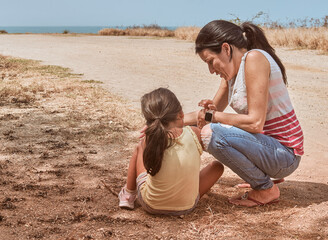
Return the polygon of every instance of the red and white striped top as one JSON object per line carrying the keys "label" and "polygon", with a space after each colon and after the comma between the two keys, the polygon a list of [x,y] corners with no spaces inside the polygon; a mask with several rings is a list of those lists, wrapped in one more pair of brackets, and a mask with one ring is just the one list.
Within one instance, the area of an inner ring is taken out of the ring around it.
{"label": "red and white striped top", "polygon": [[[270,136],[278,140],[282,144],[290,148],[293,148],[296,155],[304,155],[303,144],[304,139],[302,130],[289,97],[289,95],[286,86],[283,81],[282,73],[279,67],[272,57],[265,51],[257,49],[252,49],[262,53],[266,57],[270,64],[271,69],[269,83],[269,91],[267,111],[266,120],[264,125],[263,134]],[[240,67],[236,78],[229,81],[229,104],[237,113],[246,114],[248,113],[247,98],[245,79],[245,60],[248,53],[246,52],[242,59]]]}
{"label": "red and white striped top", "polygon": [[294,111],[293,109],[292,111],[283,116],[272,119],[266,121],[264,126],[263,133],[270,136],[275,138],[282,144],[290,148],[293,148],[296,155],[303,155],[304,152],[303,147],[303,133]]}

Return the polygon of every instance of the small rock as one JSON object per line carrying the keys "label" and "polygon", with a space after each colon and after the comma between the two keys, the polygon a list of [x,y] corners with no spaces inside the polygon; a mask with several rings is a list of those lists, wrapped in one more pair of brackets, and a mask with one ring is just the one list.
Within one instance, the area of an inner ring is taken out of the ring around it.
{"label": "small rock", "polygon": [[83,156],[79,156],[78,159],[79,161],[85,163],[83,162],[87,162],[87,158],[84,154]]}

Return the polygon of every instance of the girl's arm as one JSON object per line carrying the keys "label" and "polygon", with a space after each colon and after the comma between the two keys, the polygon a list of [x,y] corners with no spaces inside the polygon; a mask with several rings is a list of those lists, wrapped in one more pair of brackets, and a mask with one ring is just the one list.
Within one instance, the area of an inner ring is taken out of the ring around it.
{"label": "girl's arm", "polygon": [[192,126],[196,126],[197,124],[197,122],[199,111],[193,111],[195,112],[190,112],[185,114],[184,117],[184,125],[187,126],[187,125]]}
{"label": "girl's arm", "polygon": [[[269,78],[270,72],[270,64],[263,54],[257,51],[252,51],[247,55],[245,65],[245,79],[247,94],[248,114],[233,114],[220,112],[216,111],[213,116],[213,122],[218,122],[235,126],[249,132],[254,133],[262,133],[266,116],[268,97]],[[199,114],[204,114],[200,112]]]}

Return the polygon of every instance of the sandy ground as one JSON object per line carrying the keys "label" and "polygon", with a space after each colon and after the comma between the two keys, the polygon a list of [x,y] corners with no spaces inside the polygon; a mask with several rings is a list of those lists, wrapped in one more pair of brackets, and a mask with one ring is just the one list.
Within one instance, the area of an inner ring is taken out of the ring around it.
{"label": "sandy ground", "polygon": [[[161,86],[168,87],[175,92],[182,103],[186,112],[197,109],[197,102],[203,98],[212,98],[219,84],[219,78],[208,73],[207,66],[194,54],[193,43],[174,39],[123,37],[81,36],[45,35],[0,35],[0,54],[30,59],[40,60],[45,64],[57,65],[71,68],[76,73],[84,73],[83,79],[102,81],[104,88],[127,99],[128,103],[121,108],[132,107],[138,110],[140,97],[145,92]],[[251,233],[256,235],[261,239],[293,239],[293,234],[299,239],[322,239],[327,234],[328,220],[328,154],[326,149],[328,136],[328,55],[318,55],[315,51],[280,49],[276,49],[287,69],[290,95],[305,135],[305,154],[298,170],[286,179],[286,183],[281,184],[283,202],[280,208],[275,207],[264,214],[269,219],[271,214],[275,223],[283,225],[287,222],[288,226],[282,230],[276,225],[270,229],[256,229]],[[227,195],[236,193],[231,187],[240,180],[228,169],[224,174],[220,184],[226,189],[218,190],[220,186],[215,187],[220,195],[209,195],[200,205],[200,210],[189,218],[188,231],[192,233],[188,238],[211,238],[216,229],[208,229],[195,220],[198,216],[204,220],[204,214],[201,209],[206,209],[206,213],[212,213],[211,217],[205,218],[209,226],[219,219],[211,218],[222,211],[225,215],[236,210],[243,219],[230,219],[239,223],[243,226],[234,230],[228,228],[234,226],[225,222],[228,227],[223,229],[217,237],[230,236],[232,240],[251,235],[240,234],[231,235],[232,231],[242,232],[245,226],[247,230],[247,214],[263,214],[261,210],[251,211],[225,206],[222,210],[219,205],[226,201]],[[139,219],[144,219],[138,212],[116,211],[114,215],[119,216],[117,221],[129,224],[138,224]],[[169,234],[171,228],[165,228],[164,232],[157,236],[164,236],[168,239],[173,236]],[[152,224],[143,222],[146,229],[159,229]],[[119,183],[124,182],[123,175],[115,175]],[[124,160],[129,158],[129,152],[122,151]],[[184,236],[185,232],[182,227],[179,231],[180,236]],[[291,235],[283,235],[284,231],[291,231]],[[160,225],[161,220],[155,217],[155,222]],[[84,218],[84,216],[76,217],[76,222]],[[171,220],[163,219],[172,227]],[[259,230],[267,233],[263,235],[257,234]],[[251,219],[250,224],[254,223],[255,219]],[[145,235],[132,236],[137,238]],[[123,163],[126,168],[127,160]],[[244,215],[240,215],[244,210]]]}

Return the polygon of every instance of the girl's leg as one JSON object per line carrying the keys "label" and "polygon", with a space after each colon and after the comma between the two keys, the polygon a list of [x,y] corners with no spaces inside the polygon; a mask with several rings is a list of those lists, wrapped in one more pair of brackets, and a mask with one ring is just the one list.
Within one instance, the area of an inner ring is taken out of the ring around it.
{"label": "girl's leg", "polygon": [[136,188],[136,177],[137,179],[136,172],[136,168],[138,152],[138,148],[136,147],[131,158],[130,159],[128,170],[127,179],[127,189],[130,191],[134,191]]}
{"label": "girl's leg", "polygon": [[209,191],[212,186],[216,183],[218,179],[222,176],[224,169],[223,165],[219,162],[217,161],[213,161],[205,167],[200,171],[199,182],[199,194],[201,198],[205,193]]}
{"label": "girl's leg", "polygon": [[134,152],[130,160],[128,171],[127,182],[126,186],[123,187],[118,195],[119,201],[119,206],[123,208],[133,209],[135,200],[136,200],[137,194],[136,180],[140,173],[146,171],[143,164],[143,148],[141,143],[139,143]]}
{"label": "girl's leg", "polygon": [[143,144],[140,142],[137,147],[136,147],[132,156],[130,160],[128,171],[127,182],[127,189],[130,191],[135,191],[136,189],[136,180],[140,173],[144,172],[147,170],[144,168],[143,159],[143,153],[144,147],[143,149]]}
{"label": "girl's leg", "polygon": [[143,159],[143,155],[145,144],[143,139],[141,142],[140,141],[137,147],[138,151],[137,159],[136,172],[136,173],[138,177],[141,173],[146,172],[146,170],[144,166]]}

